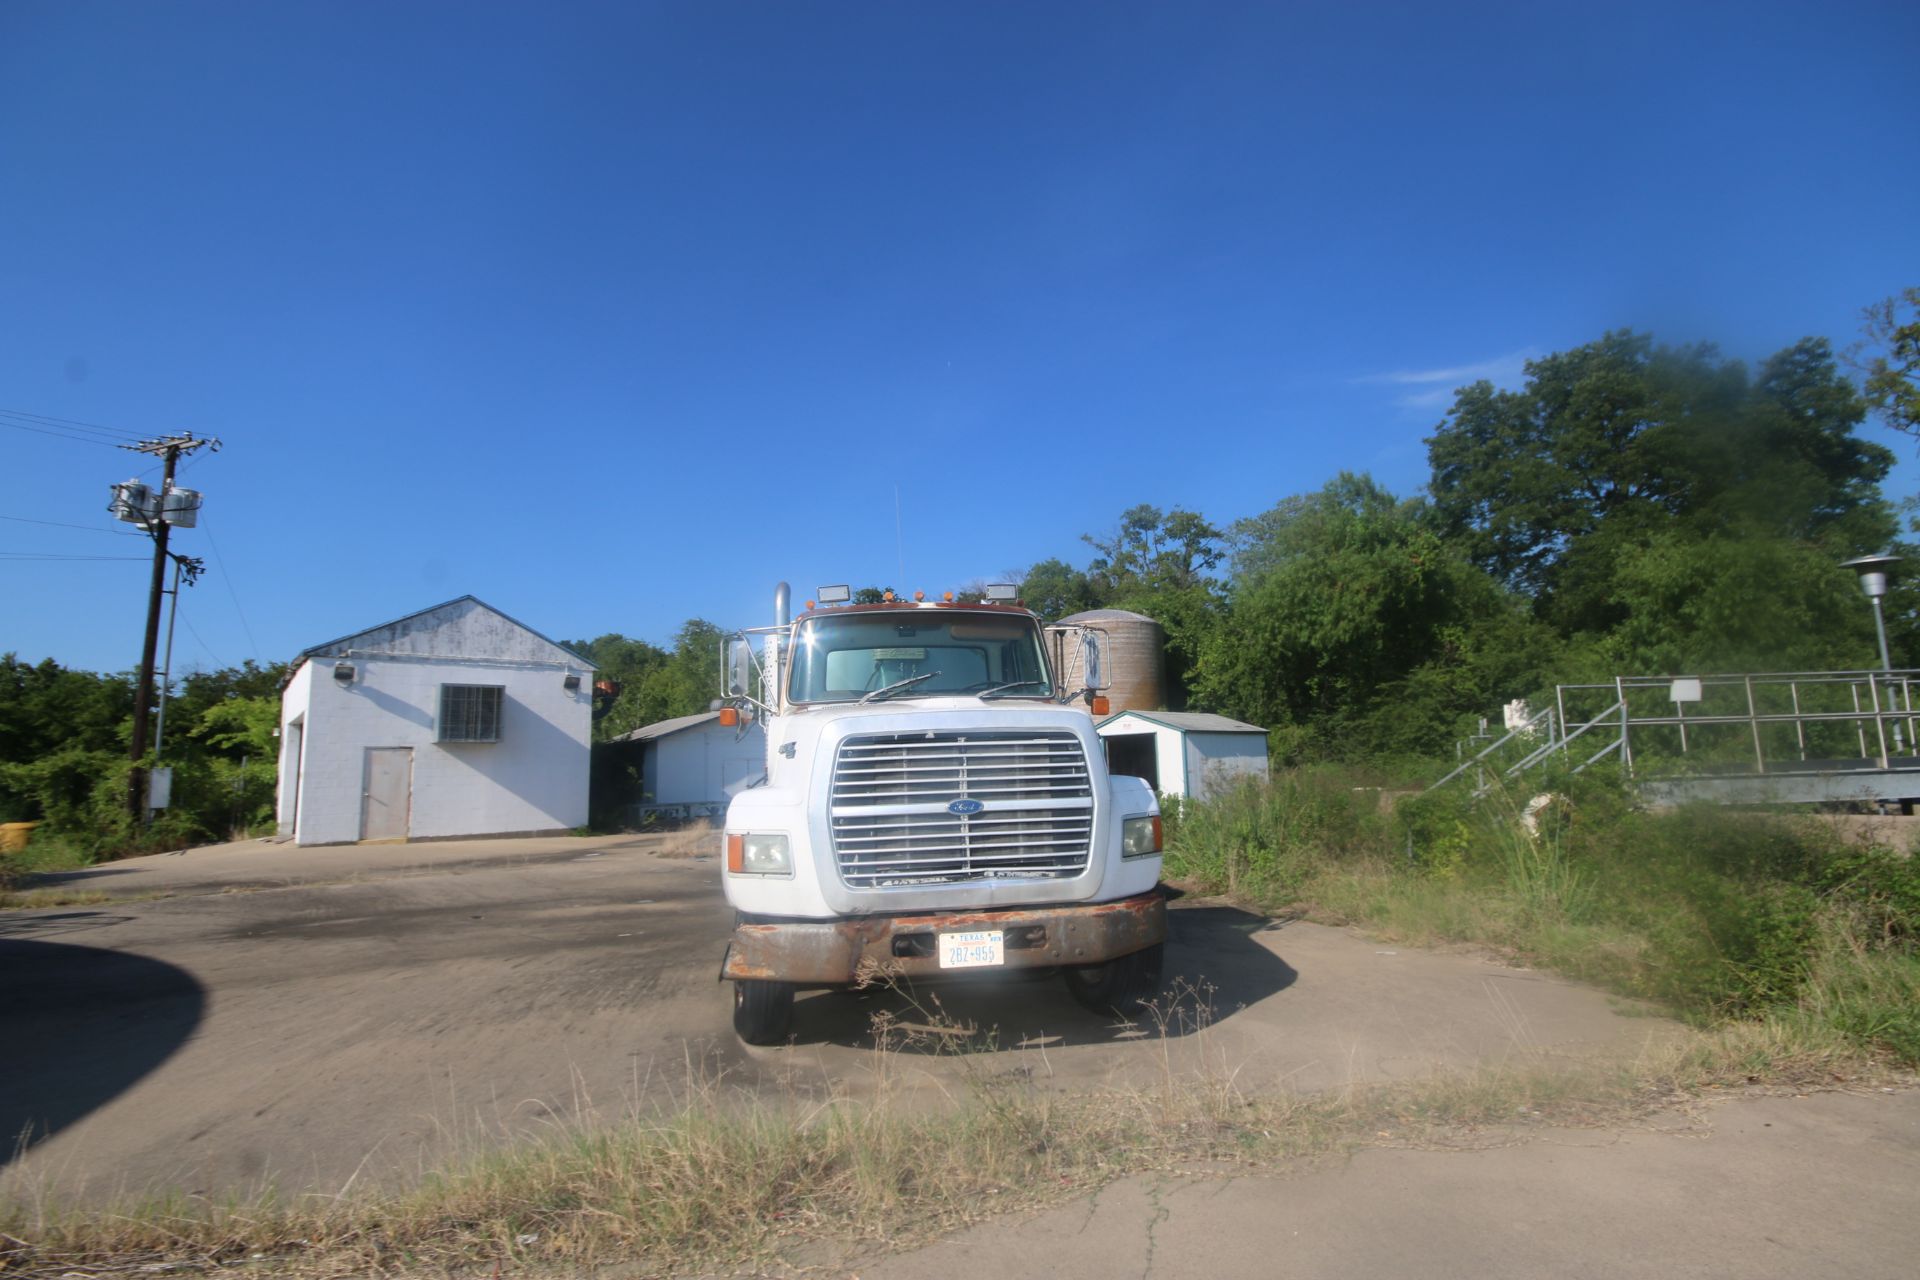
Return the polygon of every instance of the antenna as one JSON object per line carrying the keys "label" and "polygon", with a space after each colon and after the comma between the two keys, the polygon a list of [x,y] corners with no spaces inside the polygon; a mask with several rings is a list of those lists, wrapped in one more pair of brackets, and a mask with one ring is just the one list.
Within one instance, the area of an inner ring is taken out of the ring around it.
{"label": "antenna", "polygon": [[896,580],[902,584],[902,591],[905,591],[906,576],[904,572],[904,558],[902,528],[900,487],[897,482],[894,486],[895,492],[896,520],[896,543],[898,576]]}

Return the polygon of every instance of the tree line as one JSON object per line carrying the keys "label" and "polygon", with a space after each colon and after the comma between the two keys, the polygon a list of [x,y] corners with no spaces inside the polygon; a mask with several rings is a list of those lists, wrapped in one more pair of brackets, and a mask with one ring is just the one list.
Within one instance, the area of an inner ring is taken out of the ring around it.
{"label": "tree line", "polygon": [[[1100,606],[1143,612],[1166,628],[1169,692],[1177,706],[1221,712],[1268,728],[1276,762],[1440,756],[1478,718],[1512,698],[1620,674],[1868,668],[1878,663],[1871,615],[1842,559],[1884,549],[1914,557],[1912,576],[1896,579],[1886,613],[1896,666],[1920,653],[1920,548],[1901,541],[1902,515],[1881,491],[1895,455],[1857,434],[1872,412],[1894,428],[1920,437],[1920,288],[1869,308],[1865,342],[1840,357],[1826,339],[1805,338],[1751,367],[1702,344],[1669,346],[1627,330],[1527,363],[1522,387],[1463,386],[1427,441],[1430,475],[1423,493],[1397,496],[1366,474],[1342,473],[1312,492],[1281,497],[1267,510],[1221,523],[1199,512],[1142,503],[1121,512],[1115,529],[1084,536],[1083,564],[1052,556],[1012,575],[1028,604],[1049,621]],[[137,839],[120,816],[133,700],[132,676],[81,672],[0,657],[0,821],[33,820],[125,848]],[[151,841],[222,836],[271,822],[279,692],[287,667],[252,664],[186,676],[167,710],[167,763],[175,768],[174,802]],[[614,632],[568,645],[597,665],[596,742],[706,708],[715,692],[722,627],[692,618],[663,646]],[[882,587],[863,587],[856,599],[879,600]]]}
{"label": "tree line", "polygon": [[[1856,387],[1826,339],[1807,338],[1750,367],[1705,345],[1667,346],[1626,330],[1528,363],[1516,391],[1481,382],[1462,388],[1427,442],[1430,476],[1424,493],[1399,497],[1365,474],[1342,473],[1316,491],[1284,498],[1266,511],[1219,525],[1197,512],[1141,504],[1122,513],[1116,531],[1084,538],[1093,554],[1083,569],[1056,557],[1031,566],[1024,597],[1049,619],[1104,605],[1146,613],[1166,626],[1173,697],[1267,727],[1276,760],[1436,756],[1507,699],[1621,674],[1856,669],[1879,665],[1871,613],[1843,559],[1884,549],[1920,559],[1920,549],[1901,541],[1901,514],[1881,491],[1895,455],[1857,433],[1872,410],[1897,429],[1920,435],[1912,386],[1920,360],[1920,289],[1870,311],[1870,350],[1849,353],[1864,378]],[[1920,653],[1919,572],[1896,583],[1885,604],[1895,665]]]}

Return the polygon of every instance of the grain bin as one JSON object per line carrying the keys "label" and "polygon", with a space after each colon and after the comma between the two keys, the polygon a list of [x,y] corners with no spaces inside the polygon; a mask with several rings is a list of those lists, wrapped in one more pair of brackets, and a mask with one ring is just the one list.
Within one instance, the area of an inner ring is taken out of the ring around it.
{"label": "grain bin", "polygon": [[1047,627],[1049,647],[1062,687],[1075,691],[1085,684],[1082,653],[1082,637],[1091,631],[1098,639],[1107,664],[1101,678],[1108,684],[1107,695],[1112,713],[1128,710],[1156,711],[1166,707],[1165,634],[1160,624],[1146,615],[1115,609],[1096,609],[1073,615]]}

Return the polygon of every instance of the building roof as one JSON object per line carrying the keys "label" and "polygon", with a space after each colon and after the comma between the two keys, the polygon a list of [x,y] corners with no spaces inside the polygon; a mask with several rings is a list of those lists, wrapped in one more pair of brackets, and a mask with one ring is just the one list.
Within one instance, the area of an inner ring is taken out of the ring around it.
{"label": "building roof", "polygon": [[300,660],[318,657],[339,655],[356,641],[393,631],[414,620],[464,604],[471,604],[494,614],[565,654],[587,669],[597,670],[597,666],[580,654],[472,595],[468,594],[445,602],[419,610],[389,621],[351,633],[301,651],[293,666],[298,667]]}
{"label": "building roof", "polygon": [[1126,716],[1134,716],[1185,733],[1255,733],[1263,735],[1268,731],[1260,727],[1211,713],[1204,713],[1125,710],[1116,713],[1100,723],[1098,727],[1103,729]]}
{"label": "building roof", "polygon": [[1061,619],[1055,625],[1065,625],[1101,622],[1154,622],[1158,621],[1140,613],[1119,609],[1103,608],[1084,611]]}
{"label": "building roof", "polygon": [[656,740],[718,719],[718,712],[709,711],[665,720],[641,727],[614,738],[613,741],[640,742]]}

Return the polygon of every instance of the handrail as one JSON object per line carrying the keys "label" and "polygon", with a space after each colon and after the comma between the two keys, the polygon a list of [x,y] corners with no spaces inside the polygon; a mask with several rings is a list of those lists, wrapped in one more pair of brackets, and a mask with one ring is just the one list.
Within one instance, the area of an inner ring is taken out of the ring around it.
{"label": "handrail", "polygon": [[1543,708],[1472,757],[1463,762],[1427,789],[1437,788],[1482,762],[1487,757],[1518,736],[1536,731],[1542,719],[1550,717],[1553,708]]}
{"label": "handrail", "polygon": [[[1693,756],[1704,748],[1723,761],[1727,737],[1714,731],[1743,725],[1752,741],[1745,770],[1764,778],[1781,768],[1806,767],[1811,749],[1817,768],[1834,748],[1831,731],[1809,745],[1810,731],[1825,725],[1854,724],[1857,734],[1848,737],[1833,765],[1848,759],[1852,736],[1860,739],[1861,768],[1890,770],[1896,757],[1920,753],[1920,711],[1913,706],[1913,685],[1920,682],[1920,669],[1671,676],[1620,676],[1607,683],[1556,685],[1552,702],[1452,769],[1431,786],[1444,786],[1469,771],[1485,772],[1488,760],[1520,738],[1534,738],[1545,724],[1545,740],[1534,743],[1513,763],[1500,767],[1499,776],[1513,778],[1537,768],[1557,752],[1570,759],[1569,745],[1600,727],[1614,729],[1613,739],[1574,768],[1576,774],[1609,755],[1618,754],[1629,777],[1660,768],[1671,755],[1675,737],[1660,733],[1643,743],[1634,732],[1677,730],[1679,756]],[[1636,715],[1631,695],[1646,697],[1657,690],[1680,695],[1668,710]],[[1605,691],[1607,706],[1571,725],[1568,704]],[[1784,744],[1766,729],[1794,725],[1791,741]],[[1688,712],[1688,705],[1717,705],[1721,710]],[[1485,777],[1475,791],[1485,790]]]}
{"label": "handrail", "polygon": [[[1567,745],[1619,711],[1622,704],[1616,703],[1574,730],[1544,744],[1505,772],[1505,776],[1512,777],[1525,768],[1530,768],[1545,756],[1555,751],[1564,752]],[[1602,750],[1601,755],[1618,748],[1619,740]],[[1580,767],[1585,768],[1601,756],[1595,756]]]}

